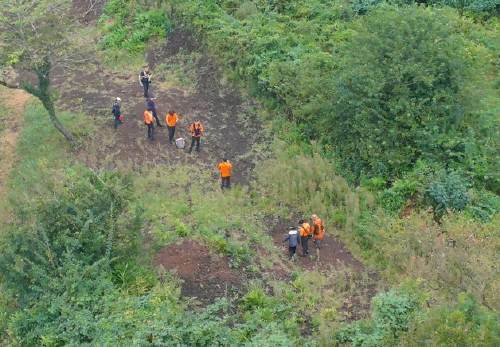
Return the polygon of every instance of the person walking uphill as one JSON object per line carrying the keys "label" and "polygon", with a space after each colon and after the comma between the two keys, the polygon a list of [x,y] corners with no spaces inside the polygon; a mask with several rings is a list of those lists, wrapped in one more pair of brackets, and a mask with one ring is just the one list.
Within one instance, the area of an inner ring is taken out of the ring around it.
{"label": "person walking uphill", "polygon": [[299,232],[301,241],[302,251],[302,256],[306,256],[309,255],[308,244],[309,238],[311,238],[312,232],[310,224],[306,222],[303,219],[299,221]]}
{"label": "person walking uphill", "polygon": [[191,131],[192,138],[191,145],[189,151],[190,154],[191,152],[196,143],[196,150],[198,153],[200,149],[200,145],[201,137],[204,131],[204,129],[200,121],[198,120],[197,120],[191,124],[189,128],[190,133]]}
{"label": "person walking uphill", "polygon": [[118,97],[117,96],[112,106],[112,113],[114,117],[114,127],[116,130],[118,126],[123,123],[123,118],[121,114],[121,109],[120,105],[121,99]]}
{"label": "person walking uphill", "polygon": [[315,214],[314,213],[311,217],[312,222],[313,236],[313,241],[315,245],[316,251],[316,260],[319,261],[320,259],[320,252],[321,244],[324,238],[325,234],[325,229],[322,220]]}
{"label": "person walking uphill", "polygon": [[167,126],[168,134],[168,139],[170,144],[173,144],[173,141],[175,133],[176,125],[179,119],[178,115],[174,111],[170,111],[166,114],[165,121]]}
{"label": "person walking uphill", "polygon": [[144,113],[144,122],[147,127],[148,131],[147,133],[148,139],[153,140],[154,138],[154,119],[152,114],[151,111],[147,110],[145,110]]}
{"label": "person walking uphill", "polygon": [[151,82],[151,78],[152,74],[150,72],[148,67],[146,66],[145,66],[139,75],[139,81],[144,90],[144,96],[146,99],[149,95],[149,87]]}
{"label": "person walking uphill", "polygon": [[283,242],[288,241],[289,259],[294,261],[296,253],[296,249],[298,245],[300,236],[299,236],[298,232],[295,227],[290,227],[287,235],[283,241]]}
{"label": "person walking uphill", "polygon": [[157,114],[156,105],[154,101],[154,98],[147,98],[146,105],[147,110],[152,112],[152,114],[156,121],[158,127],[162,127],[162,125],[161,125]]}
{"label": "person walking uphill", "polygon": [[219,163],[218,168],[220,173],[221,179],[221,189],[228,188],[229,190],[230,186],[230,181],[232,170],[232,165],[225,157],[221,163]]}

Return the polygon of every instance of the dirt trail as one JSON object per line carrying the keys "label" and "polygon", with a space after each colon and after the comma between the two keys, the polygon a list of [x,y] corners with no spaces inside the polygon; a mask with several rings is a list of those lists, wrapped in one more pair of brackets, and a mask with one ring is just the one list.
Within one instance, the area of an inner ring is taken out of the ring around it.
{"label": "dirt trail", "polygon": [[[196,118],[201,120],[206,130],[202,143],[201,152],[189,154],[168,144],[166,127],[155,129],[155,141],[148,141],[142,115],[145,108],[145,101],[142,90],[138,82],[138,70],[125,74],[119,74],[106,71],[98,61],[78,71],[77,76],[65,76],[61,71],[54,73],[54,83],[56,88],[61,91],[61,108],[73,110],[82,110],[91,115],[105,120],[105,125],[95,137],[94,141],[79,155],[89,166],[106,168],[125,167],[139,168],[150,165],[164,164],[191,163],[203,166],[215,172],[216,163],[223,157],[229,158],[234,164],[234,183],[245,183],[249,178],[255,159],[251,146],[262,141],[262,130],[260,121],[251,115],[252,105],[250,101],[244,101],[236,91],[225,86],[217,66],[208,56],[196,52],[192,68],[196,70],[193,90],[186,88],[169,85],[168,77],[169,69],[163,67],[184,57],[189,56],[197,46],[196,41],[186,32],[179,30],[173,32],[165,44],[147,53],[147,59],[153,72],[152,92],[155,97],[160,120],[163,125],[165,114],[170,108],[181,114],[181,120],[177,127],[176,137],[184,137],[189,145],[191,139],[186,127]],[[126,120],[115,132],[112,128],[111,106],[113,99],[118,96],[122,99],[122,111]]]}
{"label": "dirt trail", "polygon": [[23,112],[26,104],[30,97],[30,95],[23,90],[9,89],[1,87],[0,90],[0,105],[6,108],[7,112],[1,116],[0,135],[0,200],[5,199],[6,189],[6,184],[8,176],[15,162],[15,150],[16,144],[24,118]]}
{"label": "dirt trail", "polygon": [[[300,245],[297,248],[297,255],[298,255],[296,263],[302,267],[310,270],[314,269],[321,270],[326,270],[333,266],[334,267],[348,267],[357,272],[365,271],[366,270],[363,264],[353,256],[340,240],[334,235],[327,233],[322,243],[320,253],[320,260],[319,262],[314,259],[316,249],[311,239],[309,242],[309,250],[312,257],[303,257]],[[289,226],[294,224],[289,221],[282,220],[278,220],[275,226],[271,229],[271,233],[275,246],[279,248],[284,254],[288,254],[288,245],[282,241],[286,235]]]}
{"label": "dirt trail", "polygon": [[168,246],[163,248],[156,256],[154,260],[155,265],[175,273],[181,278],[183,282],[181,286],[183,295],[189,297],[193,297],[205,303],[213,302],[217,298],[231,295],[231,293],[238,291],[243,285],[244,279],[241,273],[236,272],[229,267],[229,260],[227,256],[219,256],[210,252],[209,248],[192,240],[186,240],[181,243]]}

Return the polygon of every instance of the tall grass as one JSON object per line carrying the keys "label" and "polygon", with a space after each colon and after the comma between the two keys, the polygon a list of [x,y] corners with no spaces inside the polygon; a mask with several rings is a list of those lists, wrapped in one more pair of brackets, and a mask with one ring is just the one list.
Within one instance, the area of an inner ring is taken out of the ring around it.
{"label": "tall grass", "polygon": [[[16,149],[16,162],[11,172],[7,183],[8,187],[8,200],[0,203],[5,208],[26,208],[33,196],[41,194],[50,194],[52,187],[50,182],[63,175],[63,170],[73,162],[71,149],[68,144],[52,125],[45,110],[39,102],[33,101],[26,106],[22,131],[18,139]],[[86,115],[60,111],[59,116],[64,125],[75,134],[79,141],[83,141],[93,130],[93,124]]]}

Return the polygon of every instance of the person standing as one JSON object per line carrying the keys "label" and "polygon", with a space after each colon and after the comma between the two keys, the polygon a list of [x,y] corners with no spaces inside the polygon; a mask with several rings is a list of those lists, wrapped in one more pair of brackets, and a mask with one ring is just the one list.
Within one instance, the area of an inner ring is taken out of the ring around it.
{"label": "person standing", "polygon": [[144,113],[144,122],[147,127],[148,131],[147,132],[148,139],[150,139],[152,141],[154,138],[154,119],[152,114],[151,111],[147,110],[145,110]]}
{"label": "person standing", "polygon": [[175,133],[176,125],[179,119],[177,113],[171,110],[166,114],[165,121],[167,126],[168,134],[168,139],[170,144],[174,144],[173,143]]}
{"label": "person standing", "polygon": [[294,227],[290,227],[288,233],[283,241],[283,242],[288,241],[288,245],[289,257],[290,260],[295,260],[296,253],[296,249],[298,245],[299,241],[299,237],[300,237],[296,228]]}
{"label": "person standing", "polygon": [[320,251],[321,245],[325,235],[325,230],[324,225],[321,219],[315,214],[314,213],[311,217],[312,222],[313,236],[313,240],[316,250],[316,260],[319,261],[320,259]]}
{"label": "person standing", "polygon": [[148,67],[146,66],[144,66],[143,71],[142,69],[139,75],[139,81],[144,90],[144,96],[146,99],[149,95],[149,87],[151,83],[151,78],[152,74],[150,72]]}
{"label": "person standing", "polygon": [[308,244],[309,238],[311,238],[311,228],[310,224],[306,222],[303,219],[299,221],[299,232],[301,241],[302,251],[302,256],[306,256],[309,255]]}
{"label": "person standing", "polygon": [[152,114],[156,121],[158,127],[162,127],[162,125],[160,123],[157,113],[156,105],[153,97],[149,97],[151,98],[147,98],[146,105],[147,110],[152,112]]}
{"label": "person standing", "polygon": [[220,173],[221,179],[221,189],[228,188],[229,190],[230,186],[230,180],[232,172],[232,165],[225,157],[220,164],[219,162],[218,168]]}
{"label": "person standing", "polygon": [[196,150],[198,153],[200,149],[200,145],[201,137],[204,131],[204,129],[200,121],[199,120],[195,120],[189,127],[189,132],[190,130],[192,138],[191,145],[189,151],[190,154],[191,152],[196,143]]}
{"label": "person standing", "polygon": [[112,113],[114,117],[114,127],[116,130],[118,126],[123,123],[123,118],[121,114],[121,108],[120,104],[121,100],[119,97],[116,97],[112,107]]}

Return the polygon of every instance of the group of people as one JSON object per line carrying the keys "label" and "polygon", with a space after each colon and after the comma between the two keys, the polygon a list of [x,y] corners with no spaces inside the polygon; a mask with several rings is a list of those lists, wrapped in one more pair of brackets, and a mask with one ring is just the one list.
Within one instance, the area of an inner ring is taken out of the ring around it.
{"label": "group of people", "polygon": [[[284,241],[288,241],[289,258],[295,260],[298,245],[300,244],[302,249],[302,256],[309,256],[309,241],[311,238],[314,243],[316,251],[316,260],[319,261],[320,255],[321,244],[324,238],[325,230],[323,222],[317,215],[312,214],[310,222],[303,219],[300,220],[297,227],[290,227]],[[155,122],[158,127],[163,127],[158,117],[155,100],[149,93],[152,75],[146,65],[139,75],[139,81],[143,89],[146,100],[146,108],[143,115],[145,124],[147,128],[147,136],[150,140],[154,139],[154,127]],[[174,110],[169,110],[165,116],[165,123],[167,127],[169,144],[174,144],[174,141],[178,147],[183,148],[185,141],[181,138],[174,140],[176,129],[180,117]],[[191,153],[194,147],[199,153],[200,149],[201,138],[205,129],[198,118],[187,127],[191,136],[191,144],[188,152]],[[228,159],[224,158],[218,165],[221,181],[221,189],[227,189],[231,187],[232,164]],[[118,96],[113,103],[112,112],[114,119],[114,125],[115,129],[124,122],[120,106],[121,100]]]}
{"label": "group of people", "polygon": [[[143,114],[144,123],[147,129],[147,136],[149,140],[154,141],[155,121],[157,127],[163,127],[158,116],[155,98],[150,95],[150,87],[152,74],[147,66],[144,66],[139,75],[139,83],[143,88],[145,100],[145,110]],[[170,144],[176,144],[178,148],[184,148],[185,142],[183,138],[174,139],[177,125],[180,120],[180,116],[173,110],[169,110],[165,116],[165,122],[168,134],[168,140]],[[191,136],[191,144],[188,151],[190,154],[194,148],[198,152],[200,151],[201,139],[204,133],[204,127],[199,119],[195,119],[187,128]],[[224,158],[217,167],[219,171],[221,179],[221,189],[230,188],[230,180],[232,172],[232,165],[228,159]],[[123,122],[123,116],[121,112],[121,99],[117,96],[113,102],[112,111],[114,119],[114,128],[117,129]]]}
{"label": "group of people", "polygon": [[322,220],[314,213],[311,217],[310,223],[303,219],[299,220],[297,227],[293,226],[290,227],[288,232],[283,241],[284,242],[288,241],[289,256],[291,260],[295,260],[298,245],[300,244],[302,249],[302,256],[309,256],[309,240],[312,239],[314,243],[316,251],[316,260],[320,261],[320,253],[321,245],[325,235],[325,228]]}

